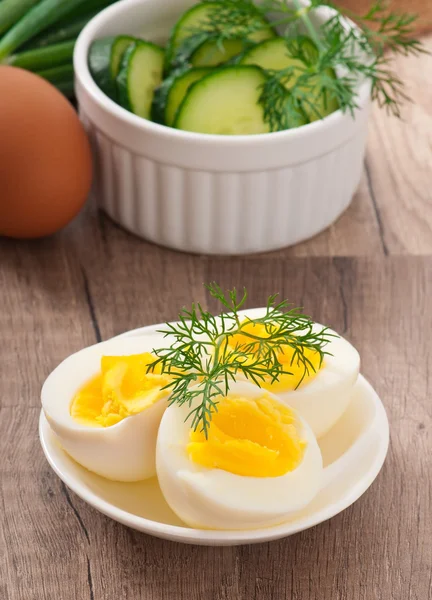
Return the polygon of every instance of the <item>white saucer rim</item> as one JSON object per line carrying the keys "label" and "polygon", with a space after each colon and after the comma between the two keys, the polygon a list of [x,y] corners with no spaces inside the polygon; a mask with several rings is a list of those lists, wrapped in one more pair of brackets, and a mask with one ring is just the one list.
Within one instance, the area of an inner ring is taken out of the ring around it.
{"label": "white saucer rim", "polygon": [[[103,514],[124,525],[145,533],[166,539],[201,545],[233,545],[261,543],[286,537],[315,526],[335,516],[353,504],[366,492],[378,475],[386,458],[389,441],[389,429],[383,432],[375,460],[368,473],[362,480],[352,487],[348,495],[344,497],[344,502],[328,505],[311,516],[292,523],[287,523],[272,527],[263,529],[244,531],[226,531],[202,530],[160,523],[127,512],[100,498],[96,493],[83,489],[80,483],[73,478],[63,472],[51,455],[44,432],[49,430],[49,425],[42,410],[41,412],[39,430],[40,439],[43,451],[48,462],[55,473],[75,494],[88,504]],[[379,400],[385,416],[385,422],[388,423],[383,406]]]}

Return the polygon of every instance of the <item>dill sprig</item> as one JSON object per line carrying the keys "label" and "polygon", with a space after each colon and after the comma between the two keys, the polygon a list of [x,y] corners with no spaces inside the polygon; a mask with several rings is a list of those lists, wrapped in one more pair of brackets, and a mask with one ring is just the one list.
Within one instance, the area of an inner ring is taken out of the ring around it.
{"label": "dill sprig", "polygon": [[[225,42],[236,39],[243,39],[245,49],[252,43],[248,41],[248,37],[263,27],[260,10],[250,0],[224,0],[220,4],[217,11],[212,11],[208,19],[200,22],[199,27],[190,29],[190,35],[186,36],[172,58],[170,68],[176,68],[187,63],[193,52],[204,42],[213,42],[223,50]],[[201,0],[204,4],[215,0]]]}
{"label": "dill sprig", "polygon": [[[316,369],[306,354],[312,350],[318,353],[321,363],[326,353],[324,348],[333,335],[325,328],[317,331],[311,319],[285,301],[277,301],[277,295],[269,296],[263,317],[242,319],[240,311],[247,299],[246,289],[240,294],[234,289],[226,293],[215,283],[205,286],[212,297],[218,301],[222,309],[220,316],[215,316],[197,303],[189,309],[184,308],[180,313],[178,323],[168,323],[161,333],[170,340],[170,347],[154,350],[157,359],[147,368],[151,370],[157,366],[171,377],[171,381],[164,389],[171,391],[170,404],[189,405],[190,409],[187,419],[191,419],[191,427],[195,430],[200,429],[207,436],[212,417],[220,398],[227,395],[231,383],[240,376],[260,386],[266,379],[276,383],[282,375],[293,374],[286,368],[294,364],[302,367],[303,373],[299,385],[305,376]],[[280,363],[279,357],[288,346],[292,352],[290,365]],[[251,325],[263,325],[265,334],[260,335],[251,330]],[[232,342],[236,334],[241,334],[245,343]]]}
{"label": "dill sprig", "polygon": [[[371,6],[366,14],[358,16],[347,9],[344,11],[346,16],[353,19],[360,25],[363,34],[375,54],[383,54],[386,48],[396,54],[401,54],[405,55],[421,53],[425,51],[420,41],[413,37],[415,20],[417,20],[417,15],[410,13],[393,13],[388,10],[389,3],[384,0],[376,0]],[[376,26],[371,29],[371,25]]]}
{"label": "dill sprig", "polygon": [[[272,132],[297,126],[322,117],[317,106],[316,99],[320,96],[324,98],[324,107],[329,101],[337,102],[341,110],[353,114],[357,106],[357,95],[359,82],[370,80],[372,99],[399,118],[402,103],[410,99],[405,91],[404,83],[392,67],[392,54],[417,55],[426,51],[420,42],[414,36],[415,15],[407,13],[396,13],[389,10],[386,0],[375,0],[365,14],[359,15],[338,6],[331,0],[311,0],[306,7],[298,0],[263,0],[256,5],[250,0],[219,0],[220,10],[210,12],[206,21],[198,28],[210,40],[222,47],[227,40],[239,38],[245,41],[256,31],[266,26],[260,19],[253,19],[254,14],[265,18],[270,12],[274,18],[270,25],[286,28],[282,35],[286,39],[287,53],[301,63],[301,68],[293,67],[278,71],[267,71],[268,79],[262,89],[260,100],[264,110],[264,117]],[[317,30],[314,26],[311,18],[315,11],[324,6],[331,10],[330,19]],[[200,40],[198,31],[191,32],[191,37],[185,39],[181,49],[183,60],[191,49],[196,48]],[[314,58],[306,51],[305,33],[318,49]],[[352,21],[356,22],[358,27],[353,28]],[[338,78],[332,77],[330,73],[336,73]]]}
{"label": "dill sprig", "polygon": [[[283,71],[271,74],[262,91],[261,100],[273,131],[296,126],[297,114],[300,106],[311,117],[322,118],[313,101],[319,94],[328,100],[335,99],[342,111],[353,114],[357,106],[357,92],[359,81],[370,80],[372,99],[395,116],[400,117],[401,104],[410,99],[404,90],[404,83],[391,66],[392,54],[417,55],[426,51],[419,40],[414,38],[414,26],[416,15],[405,13],[400,14],[389,11],[385,0],[375,0],[365,15],[357,15],[351,11],[339,7],[330,0],[311,0],[307,7],[302,7],[299,0],[292,0],[298,20],[292,20],[285,34],[288,54],[302,62],[305,67],[302,73],[286,91],[285,98],[286,114],[281,113],[274,102],[274,81],[287,88],[287,78],[292,75]],[[301,37],[302,28],[306,31],[318,49],[316,61],[306,61],[299,45],[295,40]],[[326,5],[334,14],[317,30],[313,27],[310,17],[314,10]],[[263,9],[277,11],[279,7],[287,6],[285,0],[264,0]],[[348,19],[354,20],[358,24],[358,28],[353,28]],[[337,73],[337,79],[328,75],[332,71]],[[277,101],[281,106],[281,93]],[[288,11],[292,17],[292,7]]]}

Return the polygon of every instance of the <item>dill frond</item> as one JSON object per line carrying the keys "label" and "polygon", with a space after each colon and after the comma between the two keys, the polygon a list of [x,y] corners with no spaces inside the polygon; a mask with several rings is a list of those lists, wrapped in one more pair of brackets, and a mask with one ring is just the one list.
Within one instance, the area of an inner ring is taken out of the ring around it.
{"label": "dill frond", "polygon": [[[198,304],[193,304],[191,308],[181,310],[178,323],[167,323],[166,328],[160,331],[170,340],[170,347],[154,350],[157,359],[147,368],[151,370],[158,366],[165,373],[171,374],[171,382],[165,387],[171,392],[170,404],[188,405],[191,409],[187,418],[191,420],[191,426],[194,430],[199,429],[207,436],[213,414],[217,409],[219,398],[227,395],[231,383],[240,376],[260,386],[265,380],[278,381],[281,375],[291,374],[287,369],[287,365],[280,362],[277,356],[288,347],[292,350],[292,363],[303,367],[303,378],[314,369],[307,355],[307,351],[313,350],[318,353],[321,363],[326,353],[324,348],[333,335],[326,329],[316,330],[311,319],[285,301],[278,301],[276,294],[269,297],[264,315],[259,318],[242,320],[239,312],[248,298],[246,290],[239,293],[234,289],[225,293],[215,282],[206,287],[210,295],[219,302],[222,311],[217,317]],[[246,341],[233,347],[228,341],[239,333]],[[251,324],[264,326],[265,335],[254,334],[250,329]]]}

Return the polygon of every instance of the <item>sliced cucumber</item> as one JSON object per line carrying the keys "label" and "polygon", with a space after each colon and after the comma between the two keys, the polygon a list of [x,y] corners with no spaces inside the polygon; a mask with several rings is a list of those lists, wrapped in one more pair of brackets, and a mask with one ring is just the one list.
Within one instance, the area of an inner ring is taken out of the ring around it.
{"label": "sliced cucumber", "polygon": [[205,25],[213,11],[220,11],[222,6],[227,11],[227,5],[216,2],[205,2],[194,6],[185,13],[177,23],[172,32],[167,52],[167,63],[168,67],[188,58],[193,66],[215,66],[226,62],[244,50],[248,41],[259,42],[263,40],[275,37],[275,33],[268,22],[257,12],[255,16],[251,11],[251,19],[261,27],[255,31],[245,40],[227,40],[222,49],[216,42],[208,40],[207,33],[199,34],[200,28]]}
{"label": "sliced cucumber", "polygon": [[221,47],[214,42],[206,41],[203,43],[192,53],[190,61],[193,66],[216,66],[228,62],[234,57],[242,53],[248,46],[248,42],[260,42],[268,39],[272,39],[276,36],[270,27],[266,27],[255,32],[249,36],[248,40],[236,39],[226,40]]}
{"label": "sliced cucumber", "polygon": [[[293,87],[297,77],[301,75],[305,68],[305,64],[301,61],[290,56],[287,46],[283,38],[278,38],[265,41],[246,51],[239,63],[245,65],[257,65],[264,69],[281,70],[292,67],[294,75],[284,86],[288,89]],[[311,102],[314,106],[314,108],[305,107],[305,111],[308,118],[306,122],[315,121],[322,117],[326,116],[339,109],[339,104],[335,98],[325,97],[320,91],[318,84],[312,91],[308,86],[307,92],[311,94]],[[318,56],[317,48],[309,38],[302,39],[303,51],[307,53],[312,60]],[[329,77],[336,78],[333,69],[328,69],[328,73]],[[297,124],[304,124],[304,121]]]}
{"label": "sliced cucumber", "polygon": [[[285,39],[283,38],[276,38],[271,40],[266,40],[254,46],[246,51],[240,61],[240,64],[259,64],[262,68],[267,69],[281,70],[291,66],[298,67],[299,71],[304,70],[304,63],[301,61],[290,56]],[[305,39],[304,44],[308,45],[309,52],[312,56],[317,53],[315,45],[309,39]]]}
{"label": "sliced cucumber", "polygon": [[[207,19],[209,12],[217,7],[217,3],[205,2],[193,6],[183,14],[175,25],[171,33],[170,38],[166,50],[166,66],[167,70],[171,69],[175,63],[176,56],[182,44],[185,40],[193,35],[198,31],[200,27]],[[205,40],[206,36],[202,34],[201,38],[196,41],[187,52],[190,54]]]}
{"label": "sliced cucumber", "polygon": [[168,92],[165,108],[164,121],[167,126],[173,126],[178,109],[192,84],[201,79],[206,75],[210,73],[211,69],[207,67],[202,67],[200,68],[193,68],[180,75],[175,78]]}
{"label": "sliced cucumber", "polygon": [[152,121],[162,124],[165,124],[165,110],[169,92],[175,80],[191,68],[186,63],[170,73],[155,90],[154,95],[152,109]]}
{"label": "sliced cucumber", "polygon": [[119,103],[125,108],[137,115],[147,119],[150,118],[152,102],[155,88],[160,84],[162,77],[164,58],[164,50],[158,46],[149,42],[137,41],[134,45],[130,46],[126,51],[122,59],[120,71],[117,78],[118,93]]}
{"label": "sliced cucumber", "polygon": [[265,121],[263,108],[259,102],[261,87],[266,80],[266,75],[261,68],[254,66],[230,66],[213,71],[192,85],[179,108],[174,124],[176,128],[189,131],[211,134],[228,135],[245,135],[266,133],[270,131],[269,126]]}
{"label": "sliced cucumber", "polygon": [[89,56],[89,67],[92,75],[99,88],[112,99],[116,100],[117,96],[116,78],[119,72],[121,61],[124,54],[127,48],[136,42],[136,38],[130,36],[120,35],[122,36],[110,37],[97,40],[91,45]]}

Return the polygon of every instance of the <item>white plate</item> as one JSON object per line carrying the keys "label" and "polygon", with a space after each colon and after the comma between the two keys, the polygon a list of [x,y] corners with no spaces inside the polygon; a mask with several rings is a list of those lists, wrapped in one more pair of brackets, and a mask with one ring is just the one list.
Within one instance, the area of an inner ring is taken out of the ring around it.
{"label": "white plate", "polygon": [[[219,531],[192,529],[183,524],[167,505],[162,495],[156,478],[139,483],[120,483],[107,480],[90,472],[79,465],[64,452],[41,411],[39,431],[42,447],[49,464],[64,483],[82,499],[102,513],[127,526],[154,536],[185,543],[205,545],[234,545],[264,542],[288,536],[316,525],[338,514],[357,500],[367,489],[378,475],[386,456],[389,439],[389,427],[385,410],[377,394],[364,377],[360,376],[347,411],[334,427],[319,441],[325,465],[325,475],[323,487],[312,503],[288,522],[274,527],[250,531]],[[135,330],[122,335],[148,335],[158,329],[159,325]]]}

